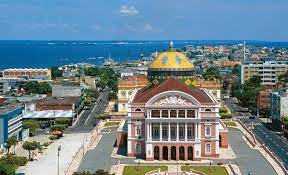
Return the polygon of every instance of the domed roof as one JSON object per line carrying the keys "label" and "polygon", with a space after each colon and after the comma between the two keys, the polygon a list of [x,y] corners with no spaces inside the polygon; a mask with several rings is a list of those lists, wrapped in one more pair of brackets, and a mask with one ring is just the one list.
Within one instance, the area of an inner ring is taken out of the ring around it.
{"label": "domed roof", "polygon": [[174,51],[173,49],[169,49],[171,50],[160,53],[154,61],[150,64],[149,68],[152,69],[185,69],[183,70],[190,69],[194,69],[194,65],[193,64],[183,53]]}

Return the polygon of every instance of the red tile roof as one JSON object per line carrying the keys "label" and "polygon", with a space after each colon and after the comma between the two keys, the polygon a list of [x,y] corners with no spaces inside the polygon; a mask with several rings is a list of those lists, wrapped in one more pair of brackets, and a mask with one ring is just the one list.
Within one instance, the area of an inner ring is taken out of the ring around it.
{"label": "red tile roof", "polygon": [[213,102],[207,94],[202,90],[198,88],[192,88],[181,82],[175,78],[171,78],[158,85],[153,87],[145,87],[138,91],[133,100],[133,103],[145,103],[149,101],[152,97],[160,93],[167,91],[181,91],[190,95],[197,99],[201,104],[214,104]]}

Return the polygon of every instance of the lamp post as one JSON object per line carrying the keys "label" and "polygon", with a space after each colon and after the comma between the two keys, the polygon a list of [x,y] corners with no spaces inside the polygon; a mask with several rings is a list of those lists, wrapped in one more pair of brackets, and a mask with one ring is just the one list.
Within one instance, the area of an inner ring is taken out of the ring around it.
{"label": "lamp post", "polygon": [[61,145],[59,145],[57,150],[58,152],[57,157],[58,155],[58,172],[57,170],[58,174],[59,175],[60,175],[59,161],[60,153],[61,149]]}

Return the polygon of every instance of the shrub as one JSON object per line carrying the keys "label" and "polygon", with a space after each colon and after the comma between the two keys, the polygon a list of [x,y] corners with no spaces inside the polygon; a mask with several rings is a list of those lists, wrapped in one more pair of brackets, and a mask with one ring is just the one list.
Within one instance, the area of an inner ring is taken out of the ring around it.
{"label": "shrub", "polygon": [[4,162],[0,161],[0,174],[3,175],[15,175],[15,172],[17,168],[17,166],[12,164],[7,164]]}
{"label": "shrub", "polygon": [[100,114],[95,117],[98,119],[100,119],[105,120],[110,118],[111,117],[107,114]]}
{"label": "shrub", "polygon": [[220,113],[227,113],[228,111],[226,107],[221,107],[219,110]]}
{"label": "shrub", "polygon": [[24,166],[26,165],[28,161],[26,157],[12,155],[8,155],[6,156],[1,158],[0,161],[3,162],[7,164],[11,164],[17,166]]}
{"label": "shrub", "polygon": [[47,148],[49,145],[49,144],[50,143],[46,142],[42,144],[44,145],[43,146]]}
{"label": "shrub", "polygon": [[220,113],[221,119],[231,119],[233,116],[231,113]]}
{"label": "shrub", "polygon": [[50,129],[52,132],[55,131],[63,131],[67,128],[66,127],[65,125],[54,125],[50,127]]}
{"label": "shrub", "polygon": [[52,135],[48,138],[51,140],[54,140],[59,138],[58,135]]}
{"label": "shrub", "polygon": [[60,125],[70,125],[71,123],[71,119],[69,118],[59,118],[55,119],[55,124]]}

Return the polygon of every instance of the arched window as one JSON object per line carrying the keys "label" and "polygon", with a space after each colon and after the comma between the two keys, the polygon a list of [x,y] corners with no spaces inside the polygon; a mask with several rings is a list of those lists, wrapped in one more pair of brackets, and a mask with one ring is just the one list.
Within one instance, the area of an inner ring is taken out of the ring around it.
{"label": "arched window", "polygon": [[135,111],[136,112],[140,112],[143,111],[139,108],[136,108]]}
{"label": "arched window", "polygon": [[213,111],[209,108],[206,108],[205,111],[206,112],[210,112]]}
{"label": "arched window", "polygon": [[136,148],[136,155],[140,155],[141,153],[141,144],[138,142],[137,141]]}
{"label": "arched window", "polygon": [[211,127],[209,126],[205,126],[205,136],[211,136]]}
{"label": "arched window", "polygon": [[206,143],[205,146],[205,153],[207,154],[211,154],[211,144],[210,143]]}

